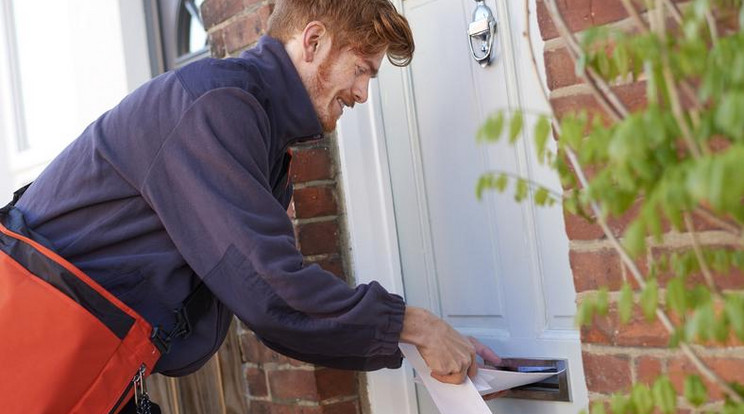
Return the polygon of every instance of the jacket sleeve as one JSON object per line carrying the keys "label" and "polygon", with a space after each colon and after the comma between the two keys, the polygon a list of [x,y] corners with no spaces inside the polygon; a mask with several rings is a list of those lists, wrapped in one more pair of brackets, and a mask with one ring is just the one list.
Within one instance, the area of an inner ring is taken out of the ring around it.
{"label": "jacket sleeve", "polygon": [[401,297],[389,293],[376,282],[353,288],[316,265],[304,267],[295,243],[292,225],[283,207],[273,196],[268,182],[270,125],[265,113],[250,94],[237,88],[221,88],[203,95],[192,104],[159,150],[142,182],[141,193],[160,218],[168,234],[191,268],[200,276],[215,295],[268,344],[293,357],[315,363],[350,364],[349,368],[396,366],[400,364],[398,345],[405,306]]}

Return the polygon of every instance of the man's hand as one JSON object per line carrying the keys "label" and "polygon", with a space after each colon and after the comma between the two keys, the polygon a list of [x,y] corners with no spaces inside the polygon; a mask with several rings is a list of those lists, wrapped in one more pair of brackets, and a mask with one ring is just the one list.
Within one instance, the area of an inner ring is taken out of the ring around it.
{"label": "man's hand", "polygon": [[465,338],[444,321],[424,309],[407,306],[401,336],[401,341],[416,345],[424,360],[432,371],[432,377],[442,382],[456,384],[462,383],[467,375],[473,378],[477,373],[476,353],[486,361],[497,364],[500,360],[494,352],[473,338]]}
{"label": "man's hand", "polygon": [[468,339],[474,347],[476,354],[482,358],[485,362],[489,363],[494,366],[496,366],[501,363],[501,358],[492,350],[485,345],[480,342],[475,338],[469,335]]}

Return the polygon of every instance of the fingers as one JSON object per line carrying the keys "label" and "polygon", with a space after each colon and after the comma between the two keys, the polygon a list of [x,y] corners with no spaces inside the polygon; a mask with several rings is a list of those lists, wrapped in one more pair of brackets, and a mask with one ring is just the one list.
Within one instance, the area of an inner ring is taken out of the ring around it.
{"label": "fingers", "polygon": [[471,354],[471,358],[470,365],[468,369],[468,377],[473,378],[477,375],[478,367],[476,359],[476,352],[472,352]]}
{"label": "fingers", "polygon": [[475,349],[477,355],[481,357],[485,361],[493,365],[497,365],[501,363],[501,359],[495,352],[472,336],[469,336],[468,339],[473,345]]}
{"label": "fingers", "polygon": [[459,384],[463,383],[466,377],[465,371],[449,374],[439,374],[432,372],[431,375],[432,377],[441,382],[451,384]]}

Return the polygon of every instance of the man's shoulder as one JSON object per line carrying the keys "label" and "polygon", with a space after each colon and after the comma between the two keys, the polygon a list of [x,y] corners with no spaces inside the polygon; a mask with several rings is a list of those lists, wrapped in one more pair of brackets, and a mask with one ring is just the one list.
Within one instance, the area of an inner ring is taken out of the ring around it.
{"label": "man's shoulder", "polygon": [[257,68],[245,60],[228,58],[229,59],[221,59],[207,58],[190,64],[176,70],[178,78],[194,100],[213,90],[221,88],[240,88],[251,94],[259,94],[263,86]]}

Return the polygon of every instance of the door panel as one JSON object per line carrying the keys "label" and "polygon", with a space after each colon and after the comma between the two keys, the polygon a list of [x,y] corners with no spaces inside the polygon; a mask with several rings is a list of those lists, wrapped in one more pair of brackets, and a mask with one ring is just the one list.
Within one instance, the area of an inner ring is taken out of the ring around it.
{"label": "door panel", "polygon": [[[422,169],[415,174],[422,175],[426,197],[418,202],[427,204],[434,267],[429,276],[438,287],[442,313],[450,320],[469,326],[503,327],[503,310],[501,297],[493,292],[501,292],[498,275],[500,257],[490,230],[489,208],[474,198],[473,185],[484,168],[485,157],[481,156],[474,139],[475,128],[482,117],[474,87],[478,83],[470,69],[469,51],[462,48],[464,38],[462,28],[466,24],[462,3],[450,0],[421,1],[413,0],[406,3],[406,15],[414,31],[417,42],[417,54],[411,67],[413,82],[412,98],[417,120]],[[439,22],[436,16],[450,17]],[[470,213],[456,217],[462,210]]]}
{"label": "door panel", "polygon": [[[402,70],[385,65],[379,76],[380,107],[388,159],[405,294],[409,304],[431,308],[463,333],[478,337],[504,356],[569,358],[570,380],[575,403],[552,403],[503,399],[490,403],[495,412],[574,413],[587,403],[578,334],[572,326],[575,296],[568,261],[568,245],[560,208],[545,209],[514,201],[511,189],[505,194],[487,193],[481,202],[475,198],[475,185],[481,173],[494,169],[527,178],[560,192],[560,185],[551,173],[537,163],[528,139],[513,147],[505,142],[487,146],[476,144],[475,133],[487,115],[502,109],[522,107],[531,113],[547,111],[531,66],[526,41],[522,37],[524,14],[521,2],[487,1],[497,18],[496,61],[486,69],[479,66],[470,55],[466,32],[476,2],[469,0],[406,0],[398,4],[412,26],[417,51],[409,69]],[[426,392],[417,390],[420,413],[437,413]],[[527,136],[534,117],[527,117]]]}

